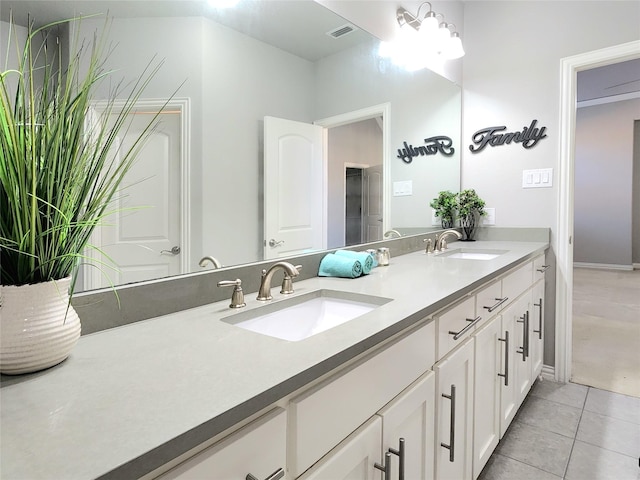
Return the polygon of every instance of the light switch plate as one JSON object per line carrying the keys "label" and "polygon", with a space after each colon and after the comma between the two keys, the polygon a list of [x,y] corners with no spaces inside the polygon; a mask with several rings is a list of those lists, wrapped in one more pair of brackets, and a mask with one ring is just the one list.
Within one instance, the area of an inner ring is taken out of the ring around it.
{"label": "light switch plate", "polygon": [[441,226],[441,220],[440,218],[436,216],[435,211],[434,209],[431,209],[431,225],[434,226]]}
{"label": "light switch plate", "polygon": [[545,188],[552,187],[553,172],[553,168],[547,168],[545,169],[523,170],[522,181],[522,188]]}
{"label": "light switch plate", "polygon": [[483,225],[495,225],[495,208],[485,208],[486,215],[483,218]]}
{"label": "light switch plate", "polygon": [[399,181],[393,182],[393,196],[407,196],[412,195],[412,181],[410,180],[408,181]]}

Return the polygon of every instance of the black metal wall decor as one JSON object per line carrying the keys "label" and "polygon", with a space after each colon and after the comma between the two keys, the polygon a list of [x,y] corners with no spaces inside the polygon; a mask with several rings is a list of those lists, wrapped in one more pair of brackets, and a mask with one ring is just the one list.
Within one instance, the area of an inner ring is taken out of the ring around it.
{"label": "black metal wall decor", "polygon": [[473,153],[478,153],[488,145],[492,147],[513,143],[521,143],[524,149],[529,149],[536,145],[538,141],[546,137],[546,127],[536,127],[537,121],[535,118],[531,123],[529,127],[523,127],[522,131],[515,132],[501,133],[508,127],[504,126],[496,126],[484,128],[479,130],[473,134],[472,139],[473,144],[469,146],[469,150]]}
{"label": "black metal wall decor", "polygon": [[455,149],[452,145],[452,139],[447,136],[435,136],[424,139],[424,145],[422,145],[415,147],[404,142],[404,148],[399,148],[397,157],[408,164],[412,162],[414,157],[421,156],[434,155],[438,153],[438,152],[446,156],[454,155]]}

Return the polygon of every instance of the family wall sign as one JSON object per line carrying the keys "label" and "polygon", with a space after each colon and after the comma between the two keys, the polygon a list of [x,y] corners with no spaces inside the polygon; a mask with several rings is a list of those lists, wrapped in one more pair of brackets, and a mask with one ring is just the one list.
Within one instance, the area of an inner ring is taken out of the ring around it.
{"label": "family wall sign", "polygon": [[526,149],[532,148],[542,139],[546,137],[546,127],[536,127],[537,119],[534,119],[528,127],[525,126],[521,131],[511,132],[504,132],[507,126],[497,126],[487,127],[479,130],[473,134],[472,139],[473,144],[469,145],[469,150],[473,153],[478,153],[488,146],[494,147],[512,143],[520,143]]}
{"label": "family wall sign", "polygon": [[414,157],[421,156],[433,155],[440,153],[446,156],[454,155],[455,149],[452,145],[453,143],[451,138],[447,136],[434,136],[424,139],[424,144],[416,147],[405,142],[403,142],[403,148],[398,149],[398,153],[397,157],[408,164],[412,162]]}

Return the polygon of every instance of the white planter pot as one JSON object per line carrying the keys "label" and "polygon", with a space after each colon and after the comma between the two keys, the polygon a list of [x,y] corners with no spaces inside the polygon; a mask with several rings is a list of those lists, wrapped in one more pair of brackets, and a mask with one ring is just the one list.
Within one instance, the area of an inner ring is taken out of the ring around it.
{"label": "white planter pot", "polygon": [[22,286],[0,286],[0,373],[11,375],[34,372],[56,365],[66,359],[79,339],[81,329],[79,317],[69,303],[69,294],[70,278]]}

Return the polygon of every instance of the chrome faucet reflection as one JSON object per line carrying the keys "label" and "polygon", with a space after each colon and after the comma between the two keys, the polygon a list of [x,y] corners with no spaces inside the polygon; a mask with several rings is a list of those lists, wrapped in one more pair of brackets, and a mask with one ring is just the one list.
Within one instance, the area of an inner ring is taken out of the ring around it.
{"label": "chrome faucet reflection", "polygon": [[282,261],[274,264],[267,270],[262,270],[261,281],[257,298],[257,300],[265,301],[273,299],[270,293],[271,287],[271,281],[274,274],[277,270],[282,270],[285,272],[285,276],[293,277],[297,277],[299,273],[298,269],[292,264],[288,262]]}
{"label": "chrome faucet reflection", "polygon": [[204,256],[199,262],[199,266],[205,268],[209,263],[213,264],[214,268],[217,269],[222,267],[222,265],[219,260],[211,256]]}
{"label": "chrome faucet reflection", "polygon": [[435,252],[440,252],[447,249],[446,238],[448,236],[456,236],[459,240],[462,236],[461,233],[453,229],[449,229],[442,232],[436,237],[435,248]]}
{"label": "chrome faucet reflection", "polygon": [[401,237],[402,235],[396,230],[392,230],[394,229],[387,231],[383,234],[383,238],[393,238],[394,236]]}

